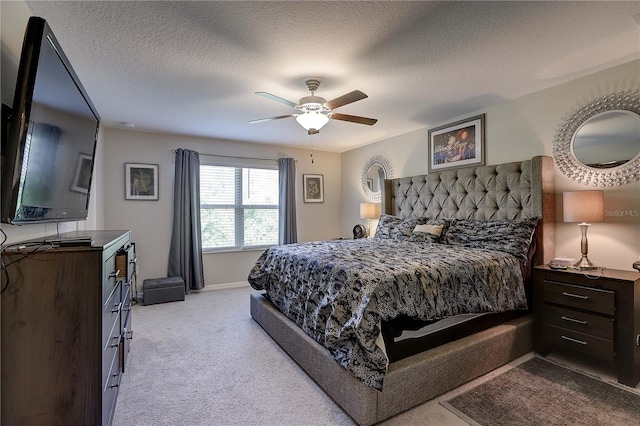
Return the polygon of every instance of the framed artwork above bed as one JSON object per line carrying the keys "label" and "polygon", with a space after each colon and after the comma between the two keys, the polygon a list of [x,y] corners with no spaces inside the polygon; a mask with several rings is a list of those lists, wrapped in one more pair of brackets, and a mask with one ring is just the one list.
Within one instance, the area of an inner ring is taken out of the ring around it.
{"label": "framed artwork above bed", "polygon": [[439,171],[470,166],[484,165],[485,119],[485,114],[483,114],[428,130],[428,172]]}

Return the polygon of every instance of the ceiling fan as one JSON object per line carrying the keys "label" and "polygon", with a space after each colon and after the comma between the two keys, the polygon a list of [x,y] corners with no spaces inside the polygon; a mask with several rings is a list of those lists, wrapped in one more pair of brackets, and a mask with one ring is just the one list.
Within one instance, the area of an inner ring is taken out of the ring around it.
{"label": "ceiling fan", "polygon": [[314,79],[310,79],[305,82],[306,86],[312,95],[301,98],[298,104],[266,92],[256,92],[256,94],[292,107],[300,111],[301,113],[266,118],[249,121],[249,123],[257,123],[286,118],[295,117],[297,122],[308,131],[308,135],[318,134],[320,129],[331,119],[344,121],[368,125],[372,125],[376,123],[377,119],[363,117],[337,113],[333,112],[334,109],[368,97],[367,95],[360,91],[356,90],[329,101],[321,97],[315,96],[314,92],[318,89],[320,82]]}

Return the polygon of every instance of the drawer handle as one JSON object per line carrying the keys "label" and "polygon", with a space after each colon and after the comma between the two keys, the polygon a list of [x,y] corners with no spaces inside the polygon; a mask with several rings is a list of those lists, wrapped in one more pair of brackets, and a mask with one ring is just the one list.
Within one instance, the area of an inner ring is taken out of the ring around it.
{"label": "drawer handle", "polygon": [[109,278],[113,278],[118,276],[120,274],[120,270],[116,270],[112,271],[109,275]]}
{"label": "drawer handle", "polygon": [[120,343],[121,335],[118,335],[111,338],[114,340],[118,339],[117,340],[117,342],[113,344],[109,345],[109,347],[113,348],[118,347]]}
{"label": "drawer handle", "polygon": [[571,293],[563,292],[562,295],[570,297],[577,298],[583,300],[588,300],[589,298],[589,296],[580,295]]}
{"label": "drawer handle", "polygon": [[565,340],[569,341],[583,345],[587,345],[587,342],[576,339],[562,335],[561,338]]}
{"label": "drawer handle", "polygon": [[570,317],[562,316],[561,319],[567,321],[576,323],[584,325],[588,323],[587,321],[576,319]]}

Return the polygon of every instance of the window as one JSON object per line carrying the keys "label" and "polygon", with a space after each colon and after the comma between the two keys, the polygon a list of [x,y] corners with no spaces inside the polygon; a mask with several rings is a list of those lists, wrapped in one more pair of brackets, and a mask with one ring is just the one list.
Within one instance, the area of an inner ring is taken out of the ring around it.
{"label": "window", "polygon": [[279,232],[279,175],[276,164],[271,160],[269,167],[262,164],[254,165],[200,164],[201,231],[203,250],[208,251],[254,248],[278,244]]}

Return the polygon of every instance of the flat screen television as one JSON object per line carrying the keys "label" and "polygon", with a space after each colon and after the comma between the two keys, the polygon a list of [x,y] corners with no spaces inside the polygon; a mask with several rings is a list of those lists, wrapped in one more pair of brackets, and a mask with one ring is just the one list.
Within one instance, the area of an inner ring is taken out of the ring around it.
{"label": "flat screen television", "polygon": [[3,130],[1,194],[1,222],[20,224],[85,220],[87,217],[97,138],[100,118],[87,93],[46,21],[37,17],[31,17],[28,22],[23,43],[12,109],[3,108],[8,111],[7,128]]}

